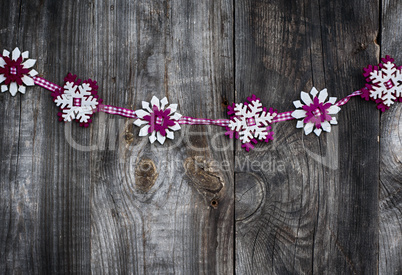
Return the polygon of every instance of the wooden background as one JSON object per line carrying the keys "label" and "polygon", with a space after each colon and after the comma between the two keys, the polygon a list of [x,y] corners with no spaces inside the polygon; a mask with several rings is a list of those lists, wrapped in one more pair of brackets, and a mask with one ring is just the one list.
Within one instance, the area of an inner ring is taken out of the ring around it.
{"label": "wooden background", "polygon": [[[146,138],[140,138],[132,120],[105,114],[96,115],[90,129],[57,122],[57,109],[47,90],[35,87],[12,98],[8,92],[0,95],[0,274],[102,273],[114,274],[402,274],[402,167],[401,162],[402,108],[400,104],[381,115],[373,103],[354,98],[338,114],[339,125],[329,134],[303,136],[293,121],[275,124],[275,142],[258,145],[252,153],[246,153],[235,143],[224,136],[224,129],[216,126],[184,126],[174,139],[163,146],[150,144]],[[364,86],[362,68],[369,64],[377,64],[381,56],[392,55],[402,65],[402,3],[397,0],[327,0],[270,1],[256,0],[141,0],[67,1],[45,0],[2,0],[0,11],[0,48],[11,50],[17,46],[38,60],[36,70],[45,78],[60,85],[68,72],[98,81],[100,95],[106,104],[135,109],[155,95],[179,104],[180,113],[189,116],[226,119],[225,106],[233,101],[242,102],[254,92],[265,105],[283,111],[293,110],[292,101],[298,99],[302,90],[328,88],[330,95],[341,98]]]}

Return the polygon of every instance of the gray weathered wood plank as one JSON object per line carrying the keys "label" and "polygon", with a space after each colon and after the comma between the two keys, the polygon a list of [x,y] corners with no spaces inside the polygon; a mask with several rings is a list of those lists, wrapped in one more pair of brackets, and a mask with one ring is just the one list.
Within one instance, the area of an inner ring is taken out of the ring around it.
{"label": "gray weathered wood plank", "polygon": [[[89,153],[73,149],[65,139],[64,126],[57,121],[57,109],[51,100],[50,93],[38,87],[28,89],[26,94],[13,97],[5,93],[1,95],[1,114],[2,118],[0,123],[2,136],[1,149],[2,160],[1,173],[0,269],[6,273],[28,274],[61,273],[90,273],[90,176],[88,172],[90,165]],[[66,72],[73,68],[78,72],[91,73],[88,65],[76,55],[75,43],[79,41],[82,47],[81,54],[85,54],[90,40],[81,38],[86,35],[78,32],[77,38],[67,34],[72,24],[69,19],[72,15],[83,23],[90,18],[79,18],[75,9],[70,9],[61,2],[11,1],[3,1],[1,11],[1,31],[0,35],[1,47],[11,50],[18,46],[22,50],[29,50],[31,57],[38,59],[37,70],[51,80],[61,83]],[[75,127],[72,134],[84,144],[89,142],[90,131]],[[61,35],[69,39],[60,40]]]}
{"label": "gray weathered wood plank", "polygon": [[[401,148],[402,140],[402,107],[400,103],[392,107],[381,115],[380,155],[379,222],[379,274],[398,274],[402,273],[402,168],[402,152]],[[396,64],[401,65],[402,61],[401,46],[400,42],[402,34],[401,21],[402,3],[399,1],[382,1],[382,21],[381,44],[381,56],[388,55],[392,56],[395,60]]]}
{"label": "gray weathered wood plank", "polygon": [[[135,274],[199,274],[231,274],[233,270],[233,156],[230,151],[216,150],[216,146],[227,146],[232,143],[222,136],[223,129],[212,126],[183,126],[181,131],[175,133],[176,141],[168,141],[163,145],[149,143],[148,138],[138,138],[139,129],[132,127],[133,120],[104,116],[104,120],[98,119],[99,132],[95,127],[93,139],[106,146],[105,150],[93,151],[91,169],[92,178],[91,195],[91,271],[96,274],[103,272]],[[179,113],[187,116],[206,117],[221,117],[226,114],[221,106],[222,98],[233,100],[233,18],[231,1],[144,1],[117,1],[95,2],[93,9],[93,27],[95,31],[94,64],[100,64],[97,73],[106,102],[135,109],[141,108],[141,100],[150,101],[153,94],[161,99],[165,95],[171,103],[179,103]],[[228,170],[224,171],[213,165],[229,159]],[[219,203],[215,208],[210,205],[214,200]]]}
{"label": "gray weathered wood plank", "polygon": [[[251,154],[238,150],[236,162],[236,271],[240,274],[375,274],[377,270],[378,220],[378,154],[379,114],[373,105],[356,98],[342,108],[338,116],[339,126],[333,127],[330,134],[323,133],[318,139],[315,135],[304,136],[301,130],[295,128],[296,121],[278,123],[275,127],[275,141],[269,145],[259,145]],[[341,98],[363,86],[362,68],[376,61],[379,49],[375,42],[378,31],[379,2],[374,1],[271,1],[250,0],[236,2],[236,99],[239,103],[254,92],[266,107],[275,107],[281,112],[295,109],[291,102],[300,98],[300,91],[309,91],[314,86],[319,89],[328,88],[329,95]]]}
{"label": "gray weathered wood plank", "polygon": [[[13,98],[5,93],[1,95],[2,135],[0,254],[0,269],[8,273],[125,273],[129,274],[180,273],[233,273],[233,151],[216,149],[232,145],[230,141],[223,137],[223,129],[213,126],[183,126],[183,130],[176,134],[177,140],[163,145],[149,145],[147,138],[138,138],[138,130],[132,126],[132,120],[98,114],[89,129],[83,129],[74,124],[57,123],[57,109],[51,101],[49,92],[38,87],[28,90],[26,95]],[[75,73],[82,79],[91,78],[98,81],[100,96],[109,104],[135,109],[141,107],[141,100],[150,100],[153,94],[159,97],[167,96],[172,103],[179,103],[180,114],[201,117],[221,117],[225,115],[222,103],[233,98],[233,9],[231,0],[195,3],[184,1],[156,1],[43,1],[39,3],[8,1],[1,10],[0,47],[11,49],[17,45],[38,59],[37,70],[50,80],[61,85],[67,72]],[[229,160],[226,167],[219,166],[223,160]]]}

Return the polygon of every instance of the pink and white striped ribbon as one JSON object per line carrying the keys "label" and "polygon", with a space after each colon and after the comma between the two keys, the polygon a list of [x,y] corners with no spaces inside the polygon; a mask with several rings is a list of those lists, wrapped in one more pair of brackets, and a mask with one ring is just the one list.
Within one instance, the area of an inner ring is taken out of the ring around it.
{"label": "pink and white striped ribbon", "polygon": [[215,119],[217,120],[199,118],[195,118],[184,116],[180,118],[178,122],[180,124],[199,125],[215,125],[225,127],[229,125],[229,119]]}
{"label": "pink and white striped ribbon", "polygon": [[294,111],[287,111],[289,112],[279,113],[274,117],[273,122],[274,123],[284,121],[295,119],[291,116],[291,113]]}
{"label": "pink and white striped ribbon", "polygon": [[363,91],[359,90],[357,91],[356,91],[344,98],[340,100],[336,103],[334,104],[339,107],[340,106],[344,105],[349,101],[351,97],[361,95]]}
{"label": "pink and white striped ribbon", "polygon": [[130,118],[137,118],[135,114],[135,111],[133,110],[128,109],[114,106],[100,104],[99,107],[99,111],[104,112],[109,114],[118,115]]}
{"label": "pink and white striped ribbon", "polygon": [[61,87],[43,78],[36,76],[33,78],[35,84],[44,88],[48,90],[53,92],[58,89],[61,89]]}

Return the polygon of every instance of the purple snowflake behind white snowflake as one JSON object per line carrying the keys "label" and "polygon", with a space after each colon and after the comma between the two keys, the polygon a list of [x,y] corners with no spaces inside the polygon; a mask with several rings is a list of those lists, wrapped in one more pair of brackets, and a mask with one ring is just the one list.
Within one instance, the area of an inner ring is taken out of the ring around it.
{"label": "purple snowflake behind white snowflake", "polygon": [[89,84],[85,83],[78,86],[71,82],[67,82],[64,87],[64,94],[57,97],[55,101],[57,105],[64,109],[62,116],[65,121],[71,121],[77,119],[81,122],[87,122],[90,117],[98,104],[97,99],[91,95],[91,88]]}
{"label": "purple snowflake behind white snowflake", "polygon": [[102,101],[97,94],[98,85],[97,87],[96,82],[90,79],[86,80],[81,83],[81,79],[77,79],[76,75],[68,74],[65,80],[65,85],[60,89],[55,90],[52,94],[53,99],[57,106],[59,106],[61,111],[58,115],[60,121],[69,122],[75,120],[80,123],[80,126],[87,128],[92,121],[91,117],[97,109],[99,105]]}
{"label": "purple snowflake behind white snowflake", "polygon": [[402,102],[402,67],[399,67],[394,64],[394,59],[387,55],[378,66],[374,66],[370,65],[366,68],[364,68],[364,74],[363,74],[366,78],[367,83],[365,88],[361,89],[362,93],[361,97],[367,100],[371,99],[377,103],[377,108],[383,111],[389,109],[391,105],[398,101]]}
{"label": "purple snowflake behind white snowflake", "polygon": [[278,113],[271,108],[268,112],[267,110],[256,96],[254,95],[246,99],[250,102],[234,104],[228,107],[228,115],[235,115],[230,118],[229,125],[225,134],[232,138],[234,137],[240,139],[242,143],[242,147],[248,151],[254,148],[252,143],[256,144],[258,140],[267,142],[273,139],[273,132],[268,131],[272,128],[268,125],[272,123],[274,118]]}

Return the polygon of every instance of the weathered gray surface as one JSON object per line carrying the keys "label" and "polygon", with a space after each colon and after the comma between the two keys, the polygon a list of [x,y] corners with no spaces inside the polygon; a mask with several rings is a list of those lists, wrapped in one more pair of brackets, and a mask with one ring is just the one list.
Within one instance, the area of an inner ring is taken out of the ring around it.
{"label": "weathered gray surface", "polygon": [[[113,146],[113,150],[95,150],[92,155],[91,173],[93,177],[91,188],[91,265],[93,273],[124,271],[128,273],[152,274],[163,273],[204,274],[219,273],[233,273],[233,170],[222,173],[207,169],[213,160],[219,162],[232,158],[230,153],[214,151],[209,139],[208,129],[213,127],[183,127],[183,131],[176,133],[176,143],[167,141],[166,146],[150,145],[147,139],[138,138],[138,129],[133,129],[131,122],[106,116],[105,124],[99,123],[99,130],[93,138],[102,144]],[[232,97],[233,77],[232,46],[232,4],[228,1],[211,1],[192,4],[188,1],[144,1],[116,3],[113,9],[108,5],[94,5],[94,27],[109,22],[106,28],[95,28],[99,42],[94,48],[106,58],[111,55],[115,57],[105,63],[101,78],[105,86],[102,90],[109,91],[105,101],[120,106],[140,107],[141,100],[150,100],[153,94],[161,98],[166,95],[171,103],[178,102],[180,113],[201,117],[223,116],[221,97]],[[227,146],[230,142],[221,136],[215,141],[222,146]],[[216,198],[220,205],[215,209],[209,205]],[[215,180],[202,182],[203,178]],[[110,131],[109,124],[116,130]],[[111,49],[105,41],[110,41]],[[187,130],[202,132],[192,133]]]}
{"label": "weathered gray surface", "polygon": [[[103,115],[98,115],[90,129],[86,129],[57,122],[57,111],[47,91],[38,88],[30,89],[26,96],[1,94],[1,155],[0,270],[6,273],[118,273],[132,274],[181,273],[185,274],[212,273],[229,274],[233,272],[234,226],[233,151],[215,151],[209,137],[219,129],[212,126],[186,127],[176,135],[178,143],[166,142],[172,146],[150,145],[147,139],[138,138],[138,129],[133,129],[132,120]],[[150,100],[153,94],[159,97],[167,96],[172,103],[179,103],[181,114],[202,117],[225,117],[225,111],[221,106],[223,97],[233,102],[233,6],[231,1],[205,1],[193,4],[187,1],[45,1],[41,3],[7,1],[1,7],[1,48],[12,49],[16,44],[38,58],[38,70],[48,79],[61,84],[67,72],[73,72],[81,78],[98,79],[100,95],[107,104],[136,108],[141,107],[141,100]],[[229,170],[221,172],[211,164],[229,160]],[[220,134],[213,142],[222,147],[232,143]],[[218,204],[215,208],[210,205],[214,199]]]}
{"label": "weathered gray surface", "polygon": [[[375,274],[378,270],[378,155],[379,114],[374,105],[356,98],[343,108],[338,116],[339,126],[330,134],[318,138],[314,135],[304,136],[301,131],[295,128],[296,121],[278,124],[276,128],[276,141],[270,145],[258,146],[259,150],[246,154],[239,150],[237,155],[241,163],[254,162],[254,166],[236,167],[236,187],[247,185],[255,189],[256,182],[261,194],[259,201],[246,197],[247,203],[239,196],[241,208],[236,207],[236,214],[245,209],[255,209],[254,214],[248,217],[237,217],[236,229],[236,269],[239,274]],[[375,42],[378,32],[379,3],[374,1],[273,1],[250,0],[236,2],[236,79],[237,101],[241,101],[254,92],[267,107],[276,107],[280,112],[293,109],[292,101],[300,98],[300,91],[310,91],[312,86],[322,89],[327,87],[330,95],[341,98],[363,86],[362,67],[377,62],[379,49]],[[271,167],[264,164],[263,160],[270,161]],[[243,175],[239,177],[238,173],[248,173],[249,177]]]}
{"label": "weathered gray surface", "polygon": [[[397,108],[393,108],[381,116],[380,149],[380,166],[379,211],[379,269],[381,274],[402,274],[402,152],[401,148],[402,140],[402,106],[398,106]],[[383,1],[382,6],[382,20],[381,55],[389,54],[399,62],[402,58],[400,41],[402,37],[402,27],[401,22],[402,3],[399,1]]]}
{"label": "weathered gray surface", "polygon": [[[57,110],[47,90],[37,87],[28,89],[26,96],[0,94],[0,274],[94,273],[127,274],[288,274],[398,274],[402,272],[401,105],[380,116],[373,103],[356,98],[343,107],[338,117],[339,125],[328,135],[304,137],[293,121],[280,123],[275,126],[275,142],[258,146],[253,152],[247,154],[235,143],[223,136],[224,129],[212,126],[184,126],[175,139],[162,146],[149,144],[146,138],[140,138],[132,120],[104,114],[96,115],[90,129],[57,122]],[[254,92],[265,105],[284,111],[293,109],[292,101],[299,98],[301,90],[327,87],[330,95],[340,98],[363,86],[362,67],[378,63],[380,55],[390,54],[401,64],[400,44],[402,31],[400,22],[402,7],[398,1],[265,1],[261,0],[171,1],[146,0],[132,1],[48,1],[3,1],[0,10],[0,50],[18,46],[39,60],[35,68],[46,78],[61,85],[67,72],[99,81],[99,93],[105,103],[135,109],[155,95],[179,104],[179,112],[187,116],[225,118],[225,105],[231,101],[242,102]]]}

